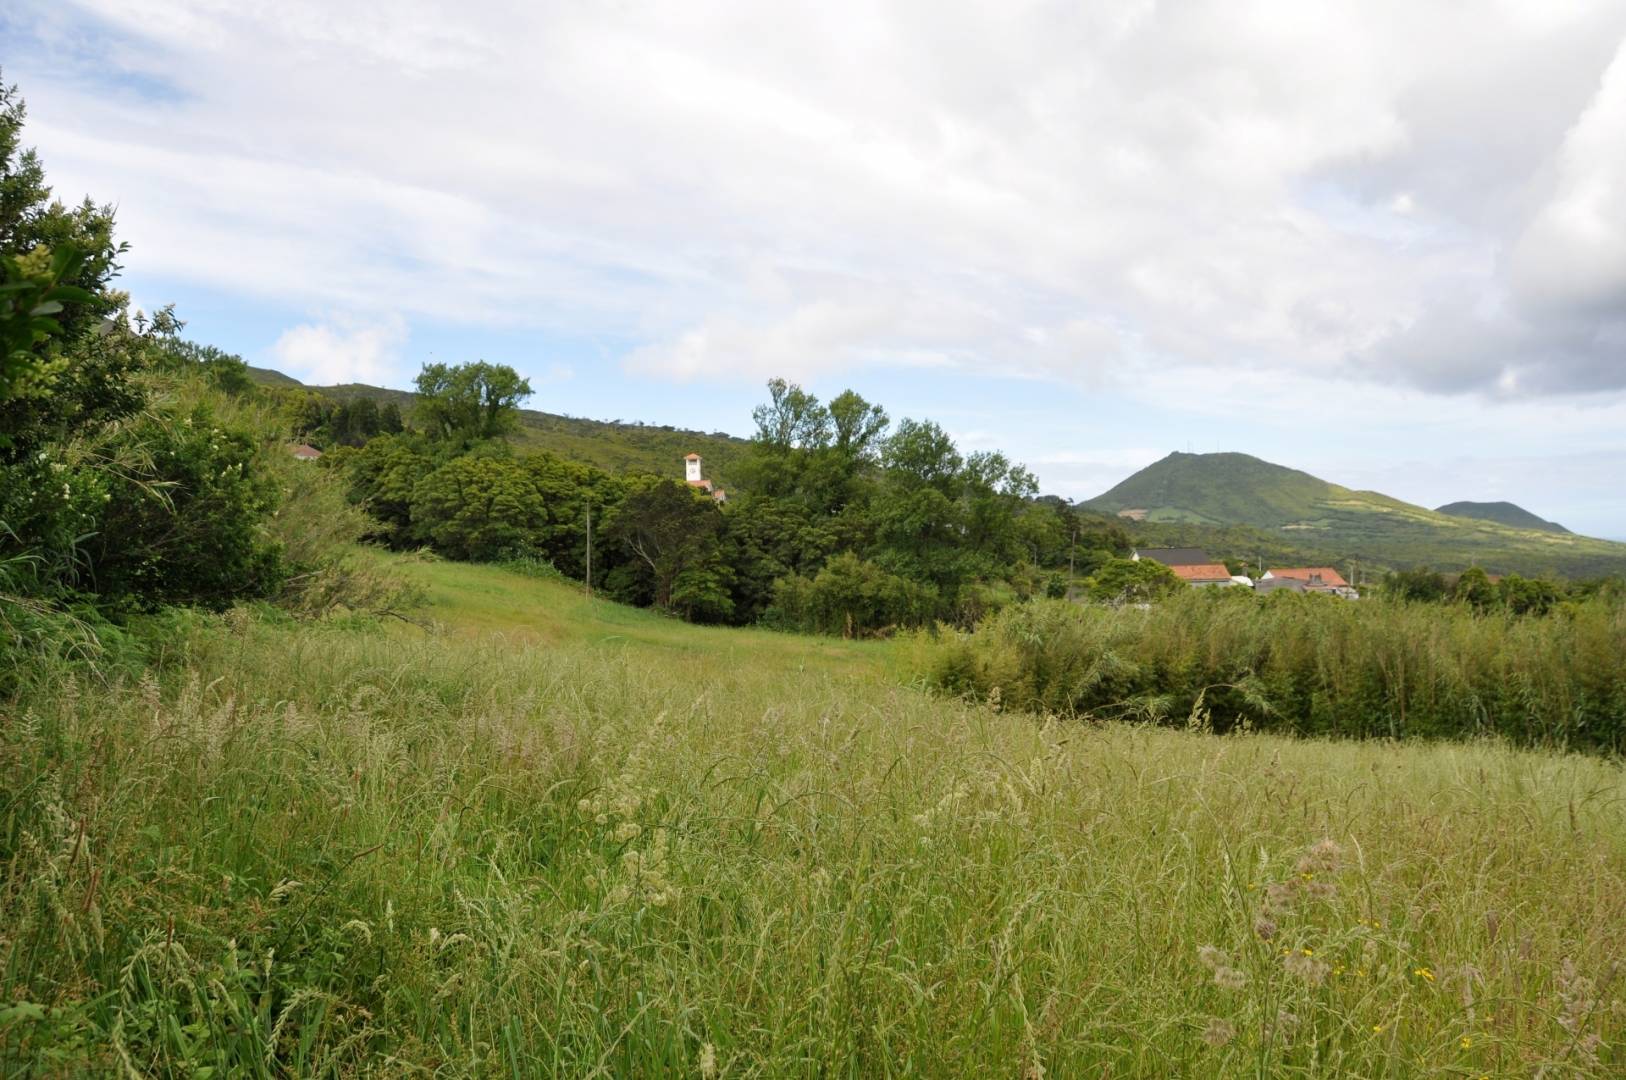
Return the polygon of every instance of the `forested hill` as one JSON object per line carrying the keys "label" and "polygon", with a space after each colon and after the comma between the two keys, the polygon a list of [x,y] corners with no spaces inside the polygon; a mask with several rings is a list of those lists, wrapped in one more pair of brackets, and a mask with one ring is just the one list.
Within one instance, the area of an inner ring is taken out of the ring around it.
{"label": "forested hill", "polygon": [[[750,442],[721,432],[705,433],[670,426],[621,421],[599,421],[522,408],[519,412],[521,426],[513,440],[523,449],[544,450],[618,474],[637,472],[681,476],[683,456],[691,452],[703,455],[707,477],[725,488]],[[408,416],[416,395],[411,392],[360,384],[306,387],[340,401],[370,397],[381,405],[393,402]],[[291,377],[271,369],[249,368],[250,374],[263,385],[294,387],[305,385]]]}
{"label": "forested hill", "polygon": [[1458,501],[1435,508],[1436,512],[1450,516],[1495,522],[1517,528],[1533,529],[1566,534],[1571,532],[1560,524],[1544,519],[1513,503],[1504,501],[1488,502]]}
{"label": "forested hill", "polygon": [[1535,527],[1520,528],[1499,521],[1444,514],[1375,492],[1351,490],[1305,473],[1240,453],[1192,454],[1175,452],[1082,505],[1110,514],[1129,512],[1147,522],[1218,527],[1243,525],[1365,565],[1407,568],[1424,565],[1454,571],[1476,564],[1494,573],[1546,574],[1579,577],[1626,572],[1626,545]]}

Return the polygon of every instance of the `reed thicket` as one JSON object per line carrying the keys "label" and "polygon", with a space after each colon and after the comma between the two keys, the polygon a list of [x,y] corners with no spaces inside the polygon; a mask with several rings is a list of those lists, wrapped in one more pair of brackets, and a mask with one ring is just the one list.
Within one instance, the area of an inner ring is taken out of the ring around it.
{"label": "reed thicket", "polygon": [[969,633],[914,641],[917,672],[937,688],[1022,709],[1204,726],[1220,732],[1236,727],[1314,736],[1414,738],[1500,737],[1516,744],[1620,753],[1626,746],[1626,602],[1608,596],[1566,603],[1543,617],[1477,612],[1466,606],[1277,595],[1262,597],[1232,590],[1188,590],[1144,610],[1044,601],[1006,608]]}

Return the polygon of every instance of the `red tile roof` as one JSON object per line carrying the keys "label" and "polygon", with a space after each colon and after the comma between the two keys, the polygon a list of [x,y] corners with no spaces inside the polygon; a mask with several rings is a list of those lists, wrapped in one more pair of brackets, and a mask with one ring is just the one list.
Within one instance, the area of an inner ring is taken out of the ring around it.
{"label": "red tile roof", "polygon": [[695,453],[690,453],[685,456],[685,460],[700,460],[700,455]]}
{"label": "red tile roof", "polygon": [[1228,581],[1232,578],[1229,571],[1225,566],[1218,564],[1193,564],[1170,566],[1170,570],[1183,580],[1190,582]]}
{"label": "red tile roof", "polygon": [[1321,585],[1329,587],[1348,587],[1347,583],[1336,570],[1330,567],[1306,567],[1304,568],[1271,568],[1269,573],[1278,578],[1287,577],[1302,581],[1312,585]]}

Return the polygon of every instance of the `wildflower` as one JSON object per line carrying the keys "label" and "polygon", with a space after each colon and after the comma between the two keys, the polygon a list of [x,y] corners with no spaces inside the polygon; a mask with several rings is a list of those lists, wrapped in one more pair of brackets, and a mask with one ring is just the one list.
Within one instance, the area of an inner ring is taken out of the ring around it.
{"label": "wildflower", "polygon": [[1472,1041],[1471,1037],[1467,1035],[1462,1035],[1459,1040],[1459,1045],[1461,1049],[1466,1050],[1470,1049],[1472,1045]]}
{"label": "wildflower", "polygon": [[1385,1030],[1387,1025],[1381,1023],[1373,1025],[1372,1030],[1375,1034],[1382,1034]]}
{"label": "wildflower", "polygon": [[1278,929],[1276,922],[1266,915],[1260,914],[1254,921],[1253,928],[1256,935],[1262,940],[1269,941],[1274,937]]}
{"label": "wildflower", "polygon": [[1247,973],[1238,969],[1226,966],[1221,966],[1215,970],[1214,981],[1216,985],[1228,990],[1242,990],[1247,984]]}
{"label": "wildflower", "polygon": [[1310,956],[1308,950],[1303,950],[1299,953],[1284,956],[1284,967],[1289,974],[1299,978],[1313,986],[1318,986],[1324,981],[1330,969],[1327,964]]}
{"label": "wildflower", "polygon": [[1316,872],[1335,873],[1340,867],[1342,859],[1342,848],[1337,842],[1327,837],[1310,848],[1299,860],[1297,868],[1300,873],[1312,875]]}
{"label": "wildflower", "polygon": [[1309,948],[1301,948],[1300,952],[1303,956],[1310,957],[1314,955],[1314,951]]}
{"label": "wildflower", "polygon": [[1435,981],[1436,975],[1427,967],[1419,967],[1414,970],[1413,975],[1431,983]]}
{"label": "wildflower", "polygon": [[1227,1021],[1219,1018],[1210,1018],[1209,1022],[1201,1037],[1204,1042],[1210,1046],[1216,1048],[1224,1046],[1235,1037],[1235,1030],[1234,1025]]}

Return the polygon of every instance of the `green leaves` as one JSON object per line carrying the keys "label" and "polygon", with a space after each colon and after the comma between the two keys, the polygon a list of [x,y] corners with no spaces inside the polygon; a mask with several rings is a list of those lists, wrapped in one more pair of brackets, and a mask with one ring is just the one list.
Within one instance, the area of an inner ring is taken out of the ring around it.
{"label": "green leaves", "polygon": [[77,275],[85,262],[81,253],[70,245],[53,252],[40,249],[22,258],[0,255],[0,402],[15,395],[30,377],[40,375],[51,356],[44,346],[63,329],[58,317],[70,303],[83,303],[93,298],[87,290],[67,283]]}
{"label": "green leaves", "polygon": [[478,441],[496,438],[517,426],[518,406],[532,395],[531,384],[510,367],[481,361],[462,365],[430,364],[424,366],[415,381],[418,396],[414,419],[434,439],[469,446]]}

